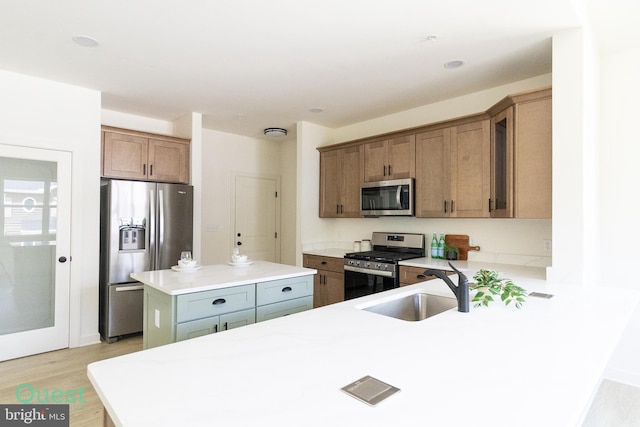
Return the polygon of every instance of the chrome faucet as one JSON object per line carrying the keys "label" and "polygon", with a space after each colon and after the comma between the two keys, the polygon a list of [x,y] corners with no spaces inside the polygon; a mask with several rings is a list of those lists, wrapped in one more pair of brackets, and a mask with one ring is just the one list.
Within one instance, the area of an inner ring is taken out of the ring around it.
{"label": "chrome faucet", "polygon": [[469,286],[467,277],[453,266],[450,262],[449,265],[458,275],[458,286],[454,285],[452,281],[448,277],[444,271],[433,269],[427,269],[423,274],[426,276],[435,276],[443,280],[450,288],[456,297],[458,304],[458,312],[469,312]]}

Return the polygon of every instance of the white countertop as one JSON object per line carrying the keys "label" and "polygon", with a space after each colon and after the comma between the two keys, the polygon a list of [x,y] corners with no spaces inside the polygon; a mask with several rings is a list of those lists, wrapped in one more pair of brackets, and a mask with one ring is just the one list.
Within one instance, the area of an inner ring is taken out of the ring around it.
{"label": "white countertop", "polygon": [[[434,280],[219,333],[93,363],[88,368],[89,378],[117,426],[239,426],[262,425],[297,426],[358,425],[370,426],[415,425],[461,426],[579,426],[599,383],[604,369],[640,297],[633,291],[553,284],[537,277],[509,277],[528,290],[555,294],[551,300],[529,297],[521,310],[498,303],[464,313],[451,310],[420,322],[406,322],[359,309],[368,305],[418,291],[453,295],[441,280]],[[402,390],[373,408],[343,393],[340,388],[368,374]],[[476,273],[469,264],[468,277]]]}
{"label": "white countertop", "polygon": [[318,249],[305,251],[302,253],[309,255],[325,256],[328,257],[343,258],[346,253],[353,252],[352,250],[343,249],[339,248],[325,248],[323,249]]}
{"label": "white countertop", "polygon": [[147,285],[170,295],[176,295],[222,288],[267,281],[276,280],[315,274],[317,270],[263,261],[256,261],[251,264],[243,266],[221,265],[204,266],[200,269],[191,271],[160,270],[132,273],[131,277]]}

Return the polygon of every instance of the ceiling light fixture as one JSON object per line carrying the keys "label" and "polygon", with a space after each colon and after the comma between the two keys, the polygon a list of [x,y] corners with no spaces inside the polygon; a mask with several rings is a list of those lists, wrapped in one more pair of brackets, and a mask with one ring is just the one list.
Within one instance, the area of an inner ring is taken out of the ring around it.
{"label": "ceiling light fixture", "polygon": [[464,65],[466,63],[462,60],[453,60],[444,64],[444,68],[449,69],[453,69],[458,68]]}
{"label": "ceiling light fixture", "polygon": [[264,134],[265,136],[274,137],[286,136],[287,134],[287,130],[283,128],[279,128],[271,127],[273,128],[268,128],[264,129]]}
{"label": "ceiling light fixture", "polygon": [[77,35],[72,37],[72,40],[77,44],[83,47],[95,47],[99,45],[98,41],[91,37],[82,35]]}

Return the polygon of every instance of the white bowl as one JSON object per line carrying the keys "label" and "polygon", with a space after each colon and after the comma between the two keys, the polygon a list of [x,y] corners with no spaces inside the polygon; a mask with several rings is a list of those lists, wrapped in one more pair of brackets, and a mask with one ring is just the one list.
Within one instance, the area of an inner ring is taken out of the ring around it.
{"label": "white bowl", "polygon": [[194,260],[189,261],[183,260],[179,260],[178,263],[179,266],[183,268],[191,268],[196,266],[197,264],[198,263]]}

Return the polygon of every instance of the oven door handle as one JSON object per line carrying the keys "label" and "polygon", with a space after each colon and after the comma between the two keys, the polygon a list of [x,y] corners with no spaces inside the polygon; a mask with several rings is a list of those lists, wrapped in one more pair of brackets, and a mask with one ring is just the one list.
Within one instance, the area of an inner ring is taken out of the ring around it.
{"label": "oven door handle", "polygon": [[402,209],[401,196],[402,189],[402,185],[398,185],[397,191],[396,194],[396,199],[397,209],[400,210]]}
{"label": "oven door handle", "polygon": [[346,271],[350,271],[360,273],[386,277],[392,277],[392,279],[395,275],[395,272],[387,271],[373,270],[365,268],[351,266],[349,265],[344,265],[344,270]]}

